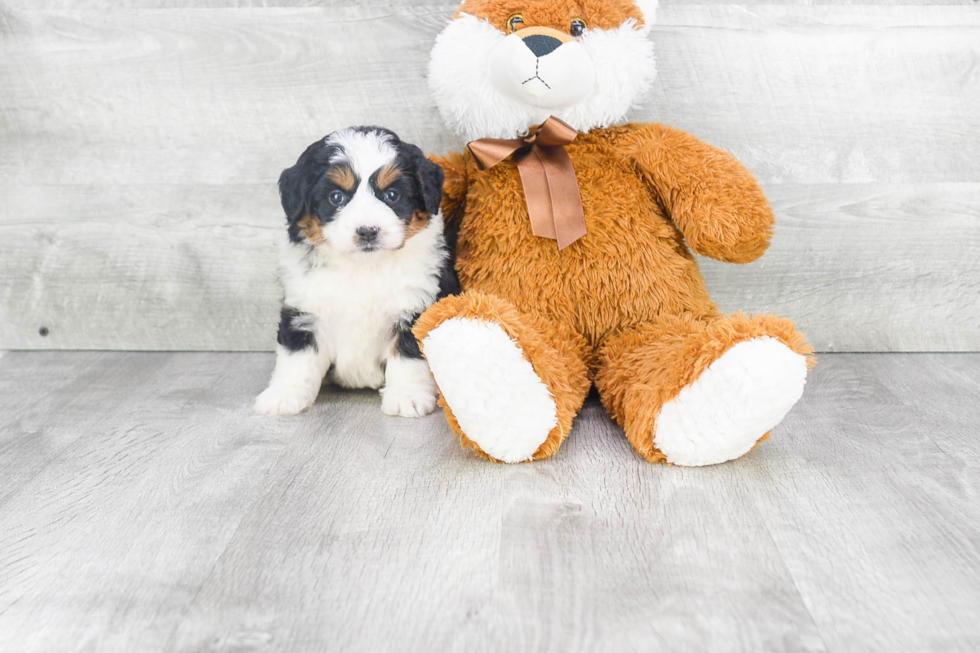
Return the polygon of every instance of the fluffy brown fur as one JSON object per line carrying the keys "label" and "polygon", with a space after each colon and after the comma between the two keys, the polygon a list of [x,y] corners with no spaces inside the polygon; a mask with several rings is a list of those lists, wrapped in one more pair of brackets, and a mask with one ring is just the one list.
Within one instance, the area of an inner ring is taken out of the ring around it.
{"label": "fluffy brown fur", "polygon": [[[511,160],[481,172],[469,154],[454,153],[437,160],[446,172],[443,209],[446,220],[459,226],[457,269],[465,295],[443,299],[421,317],[414,333],[421,340],[444,320],[458,315],[496,322],[514,339],[558,403],[559,424],[533,458],[554,454],[564,439],[593,379],[609,413],[624,429],[634,449],[651,462],[666,462],[652,441],[661,407],[736,343],[758,337],[773,336],[813,363],[812,351],[791,321],[771,316],[721,315],[710,298],[692,251],[725,261],[744,263],[757,259],[768,247],[774,215],[756,180],[734,157],[683,132],[660,125],[625,125],[582,134],[566,150],[573,161],[582,197],[588,235],[560,252],[553,241],[532,235],[519,173]],[[487,457],[462,431],[442,398],[450,423],[465,445]],[[488,2],[500,16],[508,13],[507,2]]]}
{"label": "fluffy brown fur", "polygon": [[622,427],[636,451],[652,462],[666,462],[666,458],[653,444],[657,417],[664,404],[676,397],[682,388],[696,380],[707,367],[737,343],[764,336],[775,337],[795,352],[808,357],[811,368],[815,362],[811,348],[789,320],[771,316],[749,316],[738,314],[703,320],[691,314],[664,315],[655,321],[625,332],[605,343],[599,352],[600,366],[595,382],[607,411]]}
{"label": "fluffy brown fur", "polygon": [[460,220],[457,267],[463,289],[493,293],[511,302],[521,311],[543,314],[556,323],[568,324],[596,349],[609,337],[667,314],[691,313],[708,318],[719,315],[685,240],[689,230],[697,253],[745,262],[758,258],[768,244],[774,215],[753,176],[729,154],[672,129],[657,125],[627,125],[585,133],[566,149],[575,167],[585,212],[588,235],[560,253],[553,242],[532,235],[519,174],[512,160],[481,172],[468,154],[439,160],[447,174],[444,209],[447,220]]}

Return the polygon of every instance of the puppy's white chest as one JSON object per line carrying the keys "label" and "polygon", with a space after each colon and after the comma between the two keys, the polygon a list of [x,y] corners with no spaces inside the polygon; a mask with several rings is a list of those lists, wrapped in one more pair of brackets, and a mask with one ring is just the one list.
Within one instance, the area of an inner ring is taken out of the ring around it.
{"label": "puppy's white chest", "polygon": [[373,284],[353,283],[348,280],[337,280],[324,288],[325,294],[318,308],[317,339],[326,348],[333,363],[330,372],[330,380],[342,386],[380,388],[384,381],[383,363],[389,355],[394,342],[394,326],[397,315],[397,300],[382,283]]}
{"label": "puppy's white chest", "polygon": [[329,380],[342,386],[356,388],[380,388],[384,383],[384,364],[394,349],[396,337],[395,325],[399,319],[424,310],[434,299],[438,291],[438,283],[425,261],[417,260],[400,261],[398,255],[351,266],[343,263],[315,268],[286,283],[286,303],[314,316],[317,343],[331,363]]}

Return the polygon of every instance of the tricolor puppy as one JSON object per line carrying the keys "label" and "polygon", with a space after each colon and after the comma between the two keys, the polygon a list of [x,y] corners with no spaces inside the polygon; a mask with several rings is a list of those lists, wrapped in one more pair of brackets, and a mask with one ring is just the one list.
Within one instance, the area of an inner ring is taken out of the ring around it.
{"label": "tricolor puppy", "polygon": [[312,405],[324,379],[348,388],[381,388],[383,413],[408,417],[423,416],[435,410],[437,390],[411,330],[418,315],[439,298],[459,291],[439,211],[444,176],[440,167],[426,159],[418,147],[402,142],[393,132],[378,127],[357,127],[338,131],[309,146],[294,166],[281,173],[279,188],[288,226],[288,239],[281,248],[280,275],[284,293],[275,368],[268,388],[256,398],[255,411],[267,415],[294,415]]}

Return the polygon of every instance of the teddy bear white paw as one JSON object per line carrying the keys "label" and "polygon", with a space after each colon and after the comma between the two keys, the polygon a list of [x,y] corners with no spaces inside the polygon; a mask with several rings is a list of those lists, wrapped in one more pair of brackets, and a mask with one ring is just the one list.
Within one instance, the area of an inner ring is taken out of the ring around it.
{"label": "teddy bear white paw", "polygon": [[716,360],[691,384],[682,389],[678,395],[663,407],[658,418],[654,442],[670,463],[685,466],[702,466],[716,464],[739,458],[750,450],[763,435],[778,424],[802,395],[807,375],[807,362],[805,357],[792,351],[774,337],[762,337],[738,343]]}
{"label": "teddy bear white paw", "polygon": [[557,424],[557,406],[548,388],[538,376],[518,345],[494,322],[455,317],[444,322],[430,332],[424,340],[424,347],[432,372],[447,403],[466,436],[490,456],[507,463],[528,461]]}
{"label": "teddy bear white paw", "polygon": [[437,399],[437,394],[432,383],[409,386],[385,388],[382,394],[382,412],[388,416],[415,417],[420,417],[430,414],[435,410]]}
{"label": "teddy bear white paw", "polygon": [[310,398],[309,393],[300,388],[289,386],[274,386],[269,387],[256,398],[254,405],[254,411],[259,414],[273,416],[295,415],[310,407],[315,400],[315,395]]}

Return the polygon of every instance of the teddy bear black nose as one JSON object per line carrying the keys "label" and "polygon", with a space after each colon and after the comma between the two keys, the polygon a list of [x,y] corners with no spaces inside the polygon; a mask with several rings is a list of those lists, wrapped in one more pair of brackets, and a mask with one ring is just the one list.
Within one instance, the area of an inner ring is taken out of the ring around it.
{"label": "teddy bear black nose", "polygon": [[544,56],[552,52],[562,45],[562,41],[554,37],[540,34],[527,36],[523,40],[524,44],[538,57]]}

